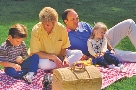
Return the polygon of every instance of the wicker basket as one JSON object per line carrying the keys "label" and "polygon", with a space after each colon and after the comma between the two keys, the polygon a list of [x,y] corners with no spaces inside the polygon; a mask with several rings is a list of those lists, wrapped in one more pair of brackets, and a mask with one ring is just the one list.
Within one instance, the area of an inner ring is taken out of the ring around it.
{"label": "wicker basket", "polygon": [[65,68],[55,69],[53,72],[53,77],[52,90],[100,90],[101,88],[102,82],[102,78],[101,74],[97,68],[98,67],[92,66],[94,65],[88,66],[86,66],[82,63],[79,64],[78,62],[78,64],[76,63],[75,62],[71,68]]}

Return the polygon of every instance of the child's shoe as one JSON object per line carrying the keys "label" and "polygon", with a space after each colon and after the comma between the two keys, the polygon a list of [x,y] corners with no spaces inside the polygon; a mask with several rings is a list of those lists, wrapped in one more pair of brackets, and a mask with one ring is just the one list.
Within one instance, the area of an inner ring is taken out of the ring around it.
{"label": "child's shoe", "polygon": [[27,74],[23,76],[23,79],[29,83],[31,83],[34,77],[33,74],[27,73]]}
{"label": "child's shoe", "polygon": [[109,67],[107,68],[113,69],[114,67],[112,64],[107,66]]}
{"label": "child's shoe", "polygon": [[119,70],[120,72],[120,67],[114,66],[114,67],[115,70]]}
{"label": "child's shoe", "polygon": [[124,67],[124,65],[120,65],[120,70],[123,72],[125,72]]}

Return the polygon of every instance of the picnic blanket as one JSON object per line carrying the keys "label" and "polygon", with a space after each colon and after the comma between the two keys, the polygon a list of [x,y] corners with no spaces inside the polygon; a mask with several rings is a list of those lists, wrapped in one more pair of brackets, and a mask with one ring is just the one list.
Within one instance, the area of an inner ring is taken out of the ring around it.
{"label": "picnic blanket", "polygon": [[[1,70],[0,71],[0,90],[42,90],[43,88],[42,83],[43,77],[45,74],[45,72],[41,69],[39,69],[33,80],[31,84],[27,84],[24,80],[19,79],[19,80],[13,78],[5,74],[3,69]],[[136,63],[123,63],[125,68],[126,72],[121,72],[117,70],[107,68],[99,67],[98,68],[100,71],[102,75],[102,85],[101,89],[103,89],[116,81],[122,78],[127,77],[133,77],[131,76],[136,75]]]}
{"label": "picnic blanket", "polygon": [[103,89],[116,81],[122,78],[129,77],[133,77],[131,76],[136,75],[136,63],[123,63],[124,67],[124,68],[126,72],[120,72],[119,70],[111,69],[107,68],[99,67],[98,68],[100,71],[102,75],[102,85],[101,89]]}

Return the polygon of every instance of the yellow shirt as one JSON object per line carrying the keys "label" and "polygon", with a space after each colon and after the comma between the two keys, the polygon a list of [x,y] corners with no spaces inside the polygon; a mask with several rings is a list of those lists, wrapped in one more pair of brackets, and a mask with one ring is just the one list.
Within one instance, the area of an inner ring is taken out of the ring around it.
{"label": "yellow shirt", "polygon": [[62,48],[63,49],[67,48],[71,45],[70,44],[67,31],[66,30],[66,29],[61,23],[57,22],[54,27],[52,31],[48,36],[47,32],[44,29],[41,22],[37,23],[33,28],[31,33],[30,46],[30,54],[35,53],[40,51],[44,51],[44,52],[56,55],[59,55]]}

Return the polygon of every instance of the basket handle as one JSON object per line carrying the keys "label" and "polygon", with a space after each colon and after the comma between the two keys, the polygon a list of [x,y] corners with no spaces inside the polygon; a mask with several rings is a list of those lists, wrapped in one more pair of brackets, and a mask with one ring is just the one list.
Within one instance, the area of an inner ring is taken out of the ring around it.
{"label": "basket handle", "polygon": [[77,71],[86,71],[90,79],[90,76],[88,72],[85,67],[85,64],[81,61],[77,61],[79,62],[74,62],[71,68],[71,70],[73,73],[73,75],[74,73],[77,78],[78,79],[79,79],[78,75],[74,72]]}
{"label": "basket handle", "polygon": [[75,71],[79,71],[84,70],[85,72],[85,64],[81,61],[77,61],[79,62],[74,62],[71,67],[71,70]]}

